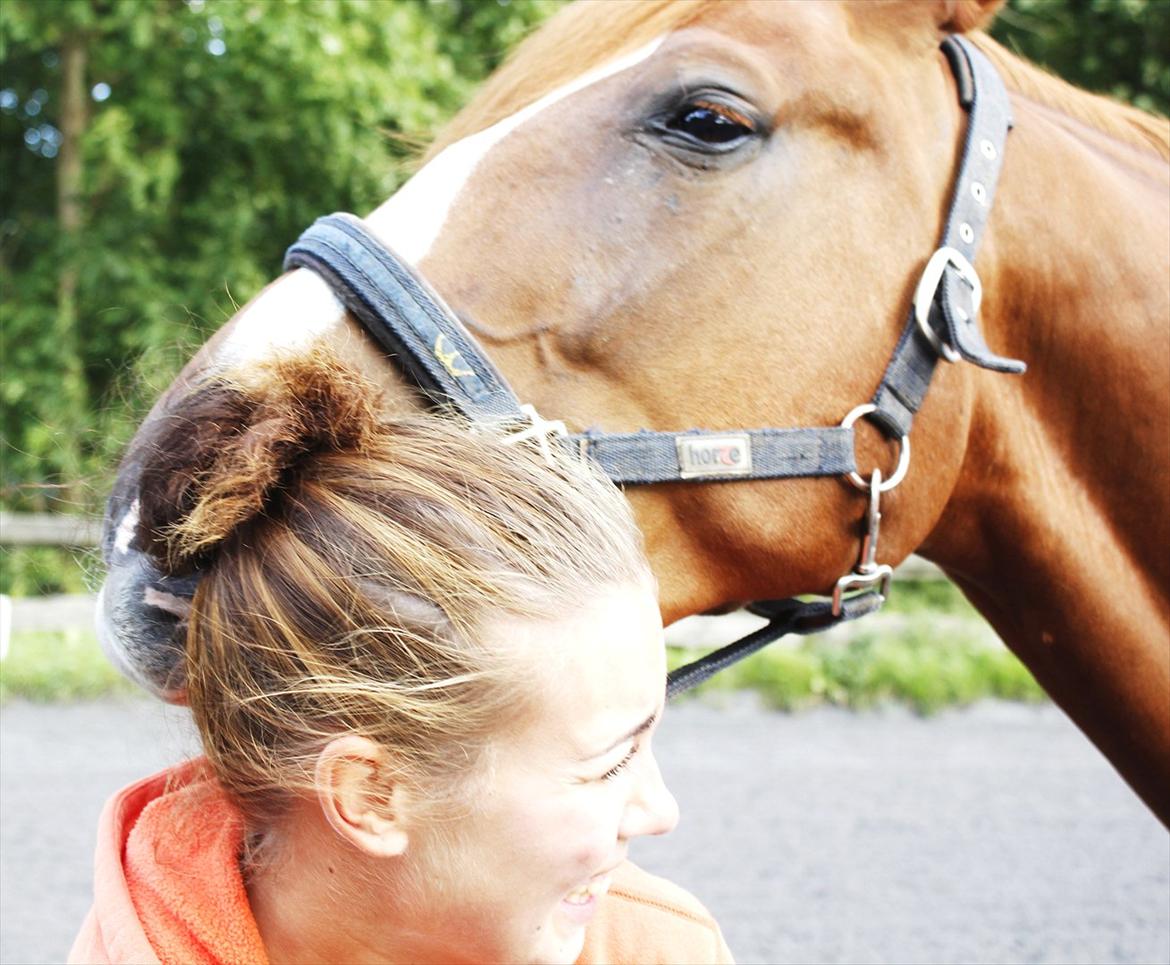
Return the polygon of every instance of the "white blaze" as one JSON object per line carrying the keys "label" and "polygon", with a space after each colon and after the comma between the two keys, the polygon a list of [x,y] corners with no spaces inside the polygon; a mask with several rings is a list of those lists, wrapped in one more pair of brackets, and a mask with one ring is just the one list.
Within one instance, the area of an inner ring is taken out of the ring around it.
{"label": "white blaze", "polygon": [[[367,226],[403,260],[416,267],[432,248],[457,198],[489,151],[517,128],[548,107],[569,96],[633,66],[651,56],[663,40],[659,37],[637,50],[586,72],[525,108],[486,129],[448,146],[366,219]],[[342,322],[346,311],[321,277],[305,269],[298,269],[269,287],[243,311],[221,349],[221,359],[233,364],[270,357],[274,349],[304,349]]]}
{"label": "white blaze", "polygon": [[128,552],[138,525],[140,509],[139,500],[135,499],[115,530],[114,549],[120,553]]}
{"label": "white blaze", "polygon": [[521,125],[545,109],[571,95],[633,66],[651,56],[662,41],[661,37],[622,57],[597,67],[549,93],[529,106],[483,130],[448,146],[366,219],[372,230],[405,261],[416,267],[430,251],[457,197],[487,153]]}
{"label": "white blaze", "polygon": [[344,319],[344,307],[326,283],[316,274],[306,269],[298,269],[270,286],[243,311],[236,321],[234,328],[220,348],[219,358],[231,365],[270,357],[274,350],[305,349]]}

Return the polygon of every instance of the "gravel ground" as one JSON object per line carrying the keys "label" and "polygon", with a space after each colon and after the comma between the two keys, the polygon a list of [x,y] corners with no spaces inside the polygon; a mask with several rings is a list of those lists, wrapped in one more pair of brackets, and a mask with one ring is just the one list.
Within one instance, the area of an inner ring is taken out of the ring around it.
{"label": "gravel ground", "polygon": [[[989,703],[924,721],[898,710],[859,714],[824,709],[796,716],[768,713],[738,696],[721,707],[688,703],[672,708],[656,740],[658,758],[682,808],[682,825],[667,839],[639,842],[634,852],[641,865],[686,885],[714,911],[739,962],[1170,963],[1170,837],[1087,742],[1055,708]],[[148,703],[127,701],[45,707],[13,702],[0,711],[0,962],[61,961],[90,900],[91,856],[101,802],[111,791],[193,750],[184,716]]]}

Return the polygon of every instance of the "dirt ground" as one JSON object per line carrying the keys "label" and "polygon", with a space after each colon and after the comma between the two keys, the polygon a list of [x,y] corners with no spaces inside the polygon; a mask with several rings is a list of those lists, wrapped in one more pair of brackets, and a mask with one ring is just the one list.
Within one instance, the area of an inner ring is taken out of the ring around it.
{"label": "dirt ground", "polygon": [[[683,811],[679,829],[667,838],[638,842],[633,856],[645,867],[687,886],[713,910],[740,962],[1055,963],[1167,963],[1170,959],[1170,837],[1090,745],[1055,708],[989,703],[924,721],[899,710],[859,714],[829,710],[791,716],[762,711],[749,700],[736,698],[720,708],[688,702],[671,708],[655,740],[658,758]],[[100,805],[112,790],[194,750],[185,719],[153,703],[128,701],[45,707],[13,702],[0,711],[0,962],[60,962],[90,901],[92,847]]]}

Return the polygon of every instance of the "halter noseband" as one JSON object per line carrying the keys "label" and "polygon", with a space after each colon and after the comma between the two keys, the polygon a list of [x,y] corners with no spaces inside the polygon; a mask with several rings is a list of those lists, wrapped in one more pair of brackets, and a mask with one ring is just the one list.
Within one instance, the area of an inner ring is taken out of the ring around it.
{"label": "halter noseband", "polygon": [[[833,427],[715,431],[605,433],[595,429],[569,434],[562,423],[541,418],[531,406],[523,405],[468,331],[433,290],[350,214],[338,213],[317,220],[286,253],[284,269],[304,267],[315,271],[433,404],[456,410],[471,422],[512,426],[514,439],[536,438],[545,446],[550,436],[596,462],[615,483],[706,482],[843,475],[870,496],[866,533],[857,569],[839,580],[832,600],[808,602],[796,599],[753,602],[748,609],[769,619],[767,626],[669,674],[669,696],[692,686],[786,633],[812,633],[880,609],[887,595],[892,569],[876,562],[880,495],[899,483],[909,464],[909,433],[940,357],[950,362],[962,359],[995,371],[1023,373],[1024,363],[992,354],[977,325],[981,286],[973,262],[991,207],[1011,119],[1007,91],[990,61],[966,38],[950,35],[942,45],[970,119],[941,244],[926,263],[903,331],[875,394]],[[867,481],[856,472],[853,423],[864,416],[901,445],[898,469],[885,482],[877,469]]]}

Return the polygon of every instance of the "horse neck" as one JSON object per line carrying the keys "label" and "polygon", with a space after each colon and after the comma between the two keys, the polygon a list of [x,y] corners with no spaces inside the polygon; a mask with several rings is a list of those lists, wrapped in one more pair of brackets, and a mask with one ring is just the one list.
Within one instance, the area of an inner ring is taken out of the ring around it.
{"label": "horse neck", "polygon": [[[922,551],[946,568],[1057,700],[1126,772],[1126,761],[1158,757],[1166,774],[1169,767],[1170,661],[1170,554],[1170,431],[1170,301],[1166,273],[1170,221],[1166,163],[1025,100],[1015,99],[1016,129],[1010,137],[985,258],[979,259],[988,295],[982,319],[991,345],[1030,364],[1022,378],[966,367],[974,401],[964,469],[940,522]],[[1169,793],[1142,788],[1137,765],[1127,776],[1165,818],[1170,814]],[[1162,735],[1142,753],[1133,748],[1158,724]],[[1103,707],[1115,700],[1128,702],[1125,722]]]}

